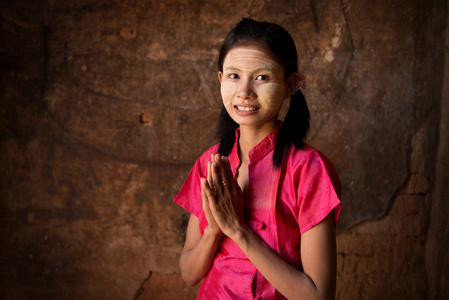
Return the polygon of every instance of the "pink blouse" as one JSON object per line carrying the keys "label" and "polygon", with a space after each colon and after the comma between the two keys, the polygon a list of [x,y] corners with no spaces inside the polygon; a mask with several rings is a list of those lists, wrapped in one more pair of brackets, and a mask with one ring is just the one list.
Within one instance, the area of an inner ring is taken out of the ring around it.
{"label": "pink blouse", "polygon": [[[292,147],[288,152],[280,169],[273,169],[272,157],[280,124],[262,141],[249,152],[250,163],[248,167],[249,179],[245,208],[245,218],[248,224],[270,247],[294,267],[302,270],[300,254],[301,235],[309,229],[319,223],[334,209],[336,223],[341,211],[341,183],[332,163],[321,153],[306,144],[302,150]],[[197,299],[285,299],[258,271],[235,243],[224,235],[221,240],[212,266],[202,283]],[[207,150],[195,163],[180,191],[174,201],[199,218],[199,229],[202,236],[207,223],[202,207],[200,177],[206,177],[206,169],[211,153],[217,153],[218,144]],[[232,171],[235,176],[240,163],[236,143],[229,156]],[[240,137],[238,128],[236,133],[236,142]]]}

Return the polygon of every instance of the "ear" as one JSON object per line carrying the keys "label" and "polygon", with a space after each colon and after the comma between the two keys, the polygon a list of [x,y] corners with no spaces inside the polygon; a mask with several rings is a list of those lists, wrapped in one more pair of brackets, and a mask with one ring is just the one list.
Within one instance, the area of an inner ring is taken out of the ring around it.
{"label": "ear", "polygon": [[298,82],[299,78],[299,74],[297,73],[293,73],[287,80],[286,85],[287,83],[287,89],[289,96],[293,94],[294,92],[294,90]]}
{"label": "ear", "polygon": [[220,82],[221,84],[222,82],[223,75],[221,71],[219,71],[218,74],[218,78]]}

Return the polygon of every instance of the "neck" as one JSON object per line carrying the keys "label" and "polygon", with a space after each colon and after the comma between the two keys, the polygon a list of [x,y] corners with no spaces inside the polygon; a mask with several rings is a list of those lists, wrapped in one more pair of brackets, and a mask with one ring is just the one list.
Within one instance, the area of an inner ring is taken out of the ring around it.
{"label": "neck", "polygon": [[268,122],[260,126],[255,127],[251,126],[240,125],[240,133],[239,144],[240,156],[242,160],[249,160],[249,155],[248,157],[249,152],[267,136],[268,136],[277,125],[278,123],[277,119],[272,122]]}

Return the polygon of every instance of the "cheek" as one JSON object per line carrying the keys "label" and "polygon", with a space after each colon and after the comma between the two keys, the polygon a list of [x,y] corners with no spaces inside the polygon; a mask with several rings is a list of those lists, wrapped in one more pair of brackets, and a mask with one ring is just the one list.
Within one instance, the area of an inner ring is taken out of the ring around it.
{"label": "cheek", "polygon": [[221,91],[222,99],[224,106],[227,106],[231,104],[234,97],[236,93],[236,87],[235,83],[229,82],[225,82],[221,84]]}
{"label": "cheek", "polygon": [[275,83],[267,83],[260,86],[257,91],[262,107],[267,110],[276,110],[280,108],[283,102],[286,97],[286,88],[284,85]]}

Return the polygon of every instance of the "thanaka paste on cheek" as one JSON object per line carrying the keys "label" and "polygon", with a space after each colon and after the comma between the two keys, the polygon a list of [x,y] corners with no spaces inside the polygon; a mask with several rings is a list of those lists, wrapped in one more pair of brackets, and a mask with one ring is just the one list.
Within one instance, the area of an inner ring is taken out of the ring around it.
{"label": "thanaka paste on cheek", "polygon": [[233,98],[235,97],[236,91],[236,84],[232,82],[223,82],[221,85],[221,90],[222,100],[225,107],[231,105],[232,103]]}
{"label": "thanaka paste on cheek", "polygon": [[261,104],[262,109],[269,110],[277,110],[283,105],[283,101],[286,97],[286,88],[284,85],[276,83],[267,83],[261,85],[257,88],[257,92],[259,100],[260,106]]}

